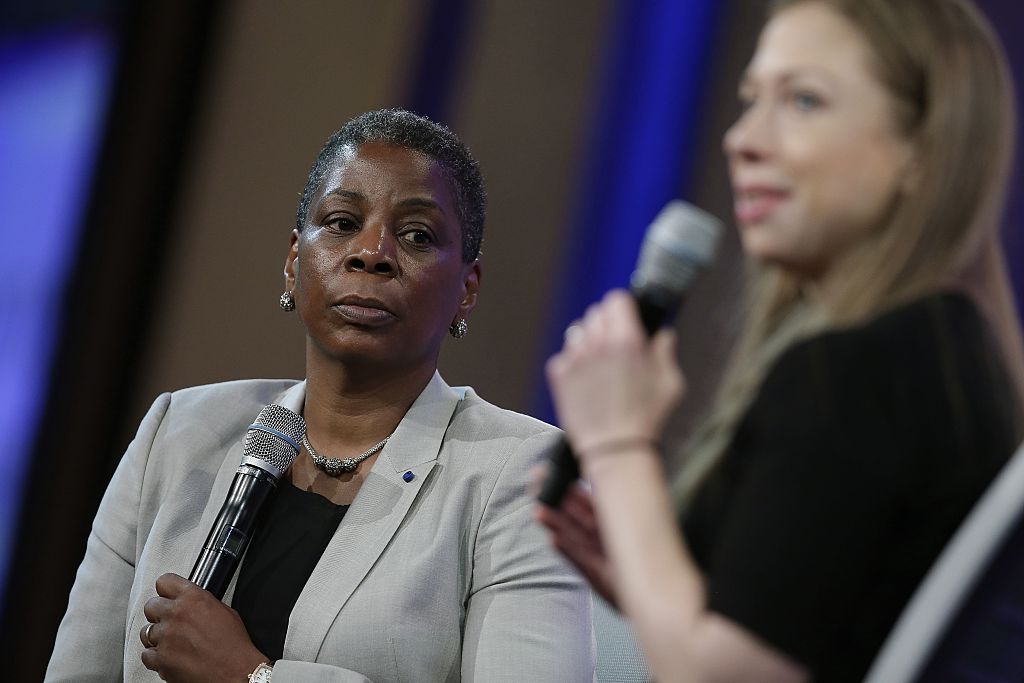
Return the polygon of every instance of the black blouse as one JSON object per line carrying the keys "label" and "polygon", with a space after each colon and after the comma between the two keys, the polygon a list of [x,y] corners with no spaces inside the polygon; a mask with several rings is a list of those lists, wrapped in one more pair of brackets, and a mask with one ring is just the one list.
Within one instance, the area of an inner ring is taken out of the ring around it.
{"label": "black blouse", "polygon": [[910,596],[965,515],[1013,451],[1020,437],[1015,401],[987,329],[971,303],[962,296],[947,294],[928,297],[888,313],[860,328],[828,333],[794,346],[779,359],[737,431],[730,449],[699,493],[684,521],[684,536],[707,580],[708,608],[735,621],[809,668],[817,681],[861,681]]}
{"label": "black blouse", "polygon": [[335,504],[320,495],[298,489],[283,478],[267,503],[242,563],[232,603],[240,615],[255,646],[273,662],[282,657],[289,616],[302,590],[345,514],[349,506]]}

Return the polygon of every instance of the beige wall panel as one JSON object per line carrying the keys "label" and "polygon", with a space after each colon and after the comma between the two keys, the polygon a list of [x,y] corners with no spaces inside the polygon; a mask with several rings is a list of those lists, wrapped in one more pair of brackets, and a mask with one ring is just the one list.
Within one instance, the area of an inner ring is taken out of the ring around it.
{"label": "beige wall panel", "polygon": [[[401,102],[425,8],[415,1],[268,3],[251,0],[230,5],[185,186],[174,240],[132,422],[159,391],[232,378],[302,376],[302,333],[297,319],[277,310],[283,262],[297,197],[312,159],[327,135],[346,119],[364,110]],[[490,206],[485,247],[484,290],[467,339],[447,342],[441,368],[451,383],[472,385],[492,401],[520,410],[528,410],[543,359],[539,348],[576,183],[575,173],[585,138],[603,40],[606,2],[553,2],[482,2],[454,96],[452,125],[480,159],[488,185]]]}
{"label": "beige wall panel", "polygon": [[442,355],[442,371],[449,382],[471,384],[490,401],[528,413],[544,359],[540,346],[557,285],[564,251],[572,248],[563,241],[571,220],[578,182],[577,175],[590,125],[610,3],[602,1],[491,0],[481,4],[474,44],[468,57],[454,125],[482,164],[489,193],[489,208],[484,249],[481,302],[470,320],[470,334],[458,342],[449,341]]}
{"label": "beige wall panel", "polygon": [[420,4],[414,0],[268,2],[241,0],[228,5],[198,124],[198,135],[188,163],[167,268],[157,305],[151,340],[138,385],[134,423],[157,393],[186,386],[243,377],[301,377],[303,373],[303,337],[297,317],[283,313],[275,303],[283,287],[282,271],[295,209],[309,167],[324,140],[347,119],[363,110],[394,105],[400,96],[420,20]]}

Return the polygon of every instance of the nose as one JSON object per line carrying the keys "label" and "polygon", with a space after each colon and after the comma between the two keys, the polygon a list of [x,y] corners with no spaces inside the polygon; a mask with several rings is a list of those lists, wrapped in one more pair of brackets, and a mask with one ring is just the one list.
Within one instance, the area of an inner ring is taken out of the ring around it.
{"label": "nose", "polygon": [[726,157],[732,162],[742,161],[753,162],[762,160],[768,157],[770,153],[771,131],[771,115],[766,106],[755,103],[746,109],[737,120],[727,131],[723,139],[723,147]]}
{"label": "nose", "polygon": [[347,271],[359,271],[390,276],[396,276],[398,271],[395,255],[395,241],[386,225],[382,225],[377,229],[373,229],[368,225],[356,235],[350,243],[352,250],[344,259],[344,266]]}

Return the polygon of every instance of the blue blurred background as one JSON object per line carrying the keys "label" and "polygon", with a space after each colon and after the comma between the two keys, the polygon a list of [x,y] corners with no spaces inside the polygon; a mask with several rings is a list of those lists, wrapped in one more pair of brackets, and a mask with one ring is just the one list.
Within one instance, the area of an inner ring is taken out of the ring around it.
{"label": "blue blurred background", "polygon": [[0,484],[0,579],[4,576],[22,495],[22,485],[49,384],[49,371],[61,329],[61,303],[78,250],[81,222],[102,133],[115,57],[115,45],[104,25],[46,30],[5,44],[0,54],[0,155],[4,160],[0,182],[0,204],[3,208],[2,239],[7,258],[3,280],[9,283],[6,305],[0,308],[0,398],[0,432],[9,435],[0,463],[6,475]]}
{"label": "blue blurred background", "polygon": [[[730,205],[720,149],[721,134],[736,115],[735,84],[753,45],[764,10],[749,0],[594,0],[589,3],[479,0],[260,3],[249,1],[6,0],[0,8],[0,231],[5,291],[0,309],[0,427],[7,436],[0,463],[0,607],[5,641],[17,654],[13,681],[40,678],[98,498],[144,409],[160,391],[239,377],[302,375],[301,329],[275,310],[289,231],[307,167],[330,132],[356,112],[384,106],[405,106],[450,124],[473,149],[484,169],[490,196],[482,297],[466,340],[446,348],[441,370],[452,384],[471,384],[493,402],[550,419],[540,368],[560,340],[563,327],[609,287],[626,284],[645,227],[666,201],[679,195],[728,218]],[[702,280],[679,324],[691,406],[670,428],[680,440],[710,392],[732,339],[740,266],[735,237],[728,237],[718,266]],[[1003,36],[1019,83],[1024,82],[1024,6],[1016,0],[979,0]],[[1019,303],[1024,297],[1024,193],[1018,168],[1004,232]]]}

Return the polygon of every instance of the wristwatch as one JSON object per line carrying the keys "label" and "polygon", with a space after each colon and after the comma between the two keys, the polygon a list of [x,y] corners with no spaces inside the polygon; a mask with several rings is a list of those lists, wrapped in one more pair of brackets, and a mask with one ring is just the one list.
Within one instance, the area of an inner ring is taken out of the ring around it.
{"label": "wristwatch", "polygon": [[265,662],[258,665],[252,673],[248,675],[248,679],[249,683],[270,683],[273,669],[272,665],[266,662]]}

